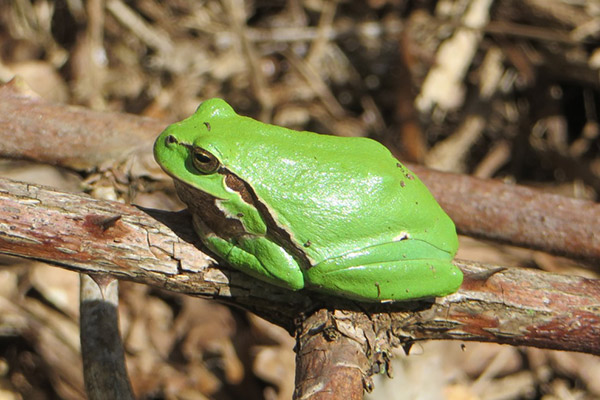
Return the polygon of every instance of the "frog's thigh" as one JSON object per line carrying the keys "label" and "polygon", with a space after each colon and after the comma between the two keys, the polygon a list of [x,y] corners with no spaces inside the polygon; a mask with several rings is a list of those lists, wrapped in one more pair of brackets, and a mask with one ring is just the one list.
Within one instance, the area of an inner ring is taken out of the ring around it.
{"label": "frog's thigh", "polygon": [[336,258],[325,260],[309,269],[306,273],[307,284],[322,291],[357,299],[372,301],[395,300],[406,300],[427,297],[442,296],[455,292],[462,282],[462,272],[451,263],[449,254],[423,241],[408,240],[381,244],[346,254]]}
{"label": "frog's thigh", "polygon": [[298,290],[304,288],[304,278],[301,270],[295,259],[279,246],[264,237],[246,236],[238,239],[237,246],[216,236],[210,236],[205,237],[204,243],[214,252],[235,268],[256,278],[278,286],[293,290]]}
{"label": "frog's thigh", "polygon": [[356,299],[369,301],[406,300],[447,295],[456,291],[462,282],[462,273],[451,262],[442,260],[428,260],[410,260],[369,264],[361,265],[339,269],[312,267],[307,273],[307,285],[321,291]]}

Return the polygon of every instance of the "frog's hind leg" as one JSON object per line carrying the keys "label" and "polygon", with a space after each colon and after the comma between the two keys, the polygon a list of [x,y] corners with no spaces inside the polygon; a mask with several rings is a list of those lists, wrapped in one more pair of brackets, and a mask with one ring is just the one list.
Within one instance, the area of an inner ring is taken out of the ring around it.
{"label": "frog's hind leg", "polygon": [[[417,240],[398,241],[371,247],[335,258],[326,260],[312,267],[306,272],[307,286],[323,292],[364,301],[378,302],[392,300],[398,301],[448,295],[456,291],[462,282],[462,273],[451,261],[452,255],[434,247],[426,242]],[[408,253],[412,258],[407,258]]]}

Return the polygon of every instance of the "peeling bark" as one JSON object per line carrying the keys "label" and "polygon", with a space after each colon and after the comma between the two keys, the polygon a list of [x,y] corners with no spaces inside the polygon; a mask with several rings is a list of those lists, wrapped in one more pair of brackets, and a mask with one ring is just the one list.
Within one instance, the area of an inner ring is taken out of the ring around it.
{"label": "peeling bark", "polygon": [[[382,304],[359,303],[307,291],[287,291],[253,279],[242,273],[217,264],[196,247],[198,243],[189,223],[189,214],[146,210],[115,202],[97,200],[85,195],[66,193],[47,188],[0,179],[0,253],[36,259],[81,272],[110,274],[119,278],[152,285],[183,293],[216,299],[247,309],[293,332],[297,329],[299,316],[309,316],[316,310],[326,308],[351,315],[353,329],[364,331],[364,345],[369,338],[379,338],[376,346],[366,350],[384,349],[381,343],[385,342],[392,346],[406,345],[415,341],[433,339],[452,339],[470,341],[486,341],[516,345],[525,345],[600,354],[600,280],[554,274],[529,269],[488,266],[465,261],[455,261],[465,275],[464,283],[458,293],[430,302],[425,301]],[[369,317],[355,321],[357,315]]]}

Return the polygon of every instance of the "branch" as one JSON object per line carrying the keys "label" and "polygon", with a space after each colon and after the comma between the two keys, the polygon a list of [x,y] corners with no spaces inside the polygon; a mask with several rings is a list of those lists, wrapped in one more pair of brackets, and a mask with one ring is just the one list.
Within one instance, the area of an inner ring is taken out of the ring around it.
{"label": "branch", "polygon": [[384,304],[359,303],[305,291],[287,291],[253,279],[242,273],[217,264],[195,247],[197,241],[186,212],[172,213],[142,209],[114,202],[96,200],[85,195],[66,193],[51,189],[0,179],[0,253],[41,260],[84,273],[102,273],[183,293],[212,298],[249,310],[293,332],[299,315],[308,315],[319,309],[328,309],[337,331],[351,320],[353,329],[363,333],[354,338],[371,353],[378,349],[431,339],[456,339],[468,341],[483,341],[585,352],[600,355],[600,344],[596,338],[600,329],[600,280],[546,273],[534,270],[481,265],[469,262],[455,262],[465,273],[464,283],[456,294],[430,302],[411,302]]}
{"label": "branch", "polygon": [[94,279],[87,275],[80,274],[80,329],[81,353],[83,364],[84,380],[87,394],[90,400],[100,400],[108,398],[126,400],[133,399],[133,393],[126,369],[123,345],[119,330],[118,317],[118,281],[111,277],[105,276],[98,276]]}
{"label": "branch", "polygon": [[[8,84],[0,87],[0,157],[41,161],[78,170],[87,170],[126,163],[132,164],[127,172],[133,180],[143,175],[166,181],[171,179],[160,173],[151,158],[151,145],[158,133],[166,126],[165,122],[126,114],[97,112],[78,107],[49,104],[31,95],[21,87],[17,79]],[[442,173],[411,165],[456,224],[459,232],[467,235],[545,251],[595,263],[600,262],[600,236],[597,232],[597,223],[600,219],[600,207],[597,203],[558,196],[516,185],[511,185],[491,180],[483,180],[461,175]]]}
{"label": "branch", "polygon": [[411,165],[410,168],[422,179],[454,221],[460,233],[470,236],[540,250],[559,255],[588,261],[597,265],[600,263],[600,236],[598,226],[600,219],[600,204],[593,202],[545,193],[534,189],[493,180],[485,180],[472,177],[429,170],[421,166]]}
{"label": "branch", "polygon": [[100,112],[80,107],[48,103],[29,90],[19,78],[15,78],[7,84],[0,86],[0,137],[2,141],[0,148],[0,157],[16,159],[27,159],[37,162],[42,162],[81,171],[88,171],[98,168],[105,163],[116,164],[138,154],[152,155],[151,146],[157,135],[167,124],[153,119],[120,113]]}

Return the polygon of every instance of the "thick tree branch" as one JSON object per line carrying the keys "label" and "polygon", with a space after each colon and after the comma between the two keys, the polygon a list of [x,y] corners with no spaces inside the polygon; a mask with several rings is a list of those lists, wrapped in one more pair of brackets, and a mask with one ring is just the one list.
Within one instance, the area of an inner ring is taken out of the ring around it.
{"label": "thick tree branch", "polygon": [[411,165],[411,169],[422,179],[454,221],[460,233],[470,236],[536,249],[560,255],[589,261],[600,265],[600,230],[597,225],[600,220],[600,204],[541,192],[527,187],[490,180],[485,180],[472,177],[429,170],[421,166]]}
{"label": "thick tree branch", "polygon": [[[151,176],[155,179],[171,179],[159,173],[150,153],[152,141],[165,126],[165,122],[125,114],[96,112],[78,107],[49,104],[21,89],[17,81],[0,87],[0,157],[41,161],[79,170],[87,170],[129,163],[128,174]],[[597,203],[556,196],[520,186],[452,174],[442,173],[410,165],[427,185],[463,234],[512,244],[588,261],[596,264],[600,262],[600,236],[597,226],[600,216],[600,207]],[[140,176],[129,176],[132,180]]]}
{"label": "thick tree branch", "polygon": [[348,329],[356,330],[354,336],[370,355],[374,350],[430,339],[457,339],[533,346],[600,354],[600,281],[571,276],[566,276],[525,269],[484,266],[468,262],[456,262],[465,274],[465,280],[459,292],[433,302],[414,302],[383,304],[357,303],[305,291],[293,292],[280,289],[253,279],[237,271],[218,266],[194,246],[196,238],[191,230],[188,213],[169,213],[141,209],[119,203],[96,200],[84,195],[65,193],[33,185],[0,180],[0,253],[38,259],[85,273],[107,273],[120,278],[153,285],[183,293],[214,298],[247,309],[293,332],[296,328],[298,315],[308,315],[319,309],[330,309],[333,326],[347,336],[352,336]]}

